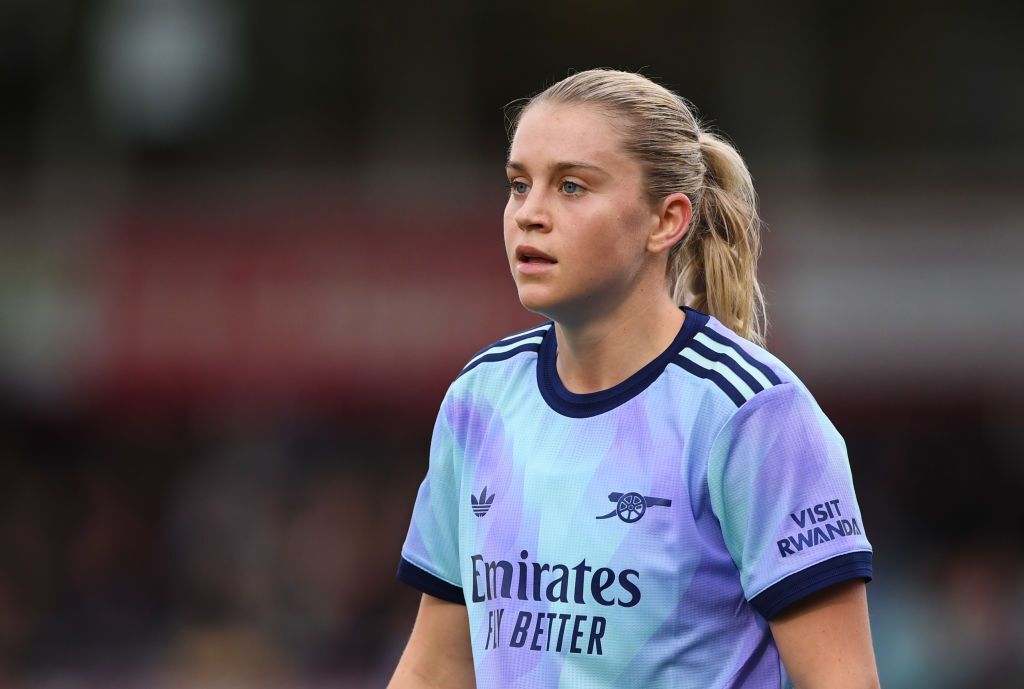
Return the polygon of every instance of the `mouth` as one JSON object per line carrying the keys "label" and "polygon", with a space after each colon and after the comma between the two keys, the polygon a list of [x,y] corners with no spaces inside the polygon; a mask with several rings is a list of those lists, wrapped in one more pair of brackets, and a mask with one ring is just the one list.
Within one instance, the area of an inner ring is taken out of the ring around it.
{"label": "mouth", "polygon": [[557,260],[544,252],[530,246],[525,245],[516,248],[516,258],[519,263],[550,264],[556,264]]}

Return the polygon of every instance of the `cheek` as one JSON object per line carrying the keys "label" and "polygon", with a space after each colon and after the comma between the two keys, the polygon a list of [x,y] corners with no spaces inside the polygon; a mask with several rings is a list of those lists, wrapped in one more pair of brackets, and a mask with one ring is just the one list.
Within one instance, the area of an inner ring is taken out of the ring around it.
{"label": "cheek", "polygon": [[506,251],[507,256],[511,261],[515,240],[515,235],[514,230],[510,228],[507,222],[505,223],[503,235],[504,246]]}
{"label": "cheek", "polygon": [[507,249],[514,236],[515,223],[512,212],[507,205],[503,217],[503,231],[504,241]]}
{"label": "cheek", "polygon": [[512,207],[512,201],[511,196],[508,200],[504,209],[503,219],[504,225],[507,231],[514,217],[514,210]]}
{"label": "cheek", "polygon": [[591,230],[588,240],[592,261],[607,267],[621,266],[625,263],[635,261],[637,256],[636,247],[638,236],[634,218],[629,214],[613,209],[606,213],[594,218],[590,224]]}

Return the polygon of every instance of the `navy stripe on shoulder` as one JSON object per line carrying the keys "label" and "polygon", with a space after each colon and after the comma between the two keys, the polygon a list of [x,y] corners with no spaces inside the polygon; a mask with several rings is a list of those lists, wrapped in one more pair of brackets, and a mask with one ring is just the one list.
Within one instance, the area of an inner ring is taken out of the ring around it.
{"label": "navy stripe on shoulder", "polygon": [[698,377],[714,382],[739,408],[747,399],[723,376],[717,371],[706,369],[680,355],[675,355],[670,362],[679,366],[690,373]]}
{"label": "navy stripe on shoulder", "polygon": [[476,352],[469,360],[470,361],[492,348],[509,344],[525,339],[544,334],[549,326],[550,322],[545,323],[527,330],[518,332],[494,342]]}
{"label": "navy stripe on shoulder", "polygon": [[730,356],[721,352],[714,351],[695,339],[686,346],[705,358],[711,361],[724,364],[738,377],[745,383],[746,383],[755,394],[762,391],[765,388],[746,369]]}
{"label": "navy stripe on shoulder", "polygon": [[851,579],[863,579],[868,583],[872,578],[872,553],[868,551],[858,551],[843,554],[808,567],[785,578],[756,595],[750,602],[764,618],[770,620],[802,598],[833,585]]}
{"label": "navy stripe on shoulder", "polygon": [[410,586],[430,595],[453,603],[466,604],[462,588],[456,586],[433,575],[402,557],[396,574],[397,578]]}
{"label": "navy stripe on shoulder", "polygon": [[456,378],[461,377],[481,364],[485,363],[505,360],[522,353],[527,352],[537,352],[540,348],[540,343],[534,342],[530,342],[511,349],[483,356],[479,356],[463,369]]}
{"label": "navy stripe on shoulder", "polygon": [[748,363],[759,370],[774,385],[778,385],[782,382],[779,377],[770,367],[756,359],[745,350],[738,344],[729,338],[717,332],[709,326],[705,326],[700,332],[709,338],[722,345],[730,347],[735,351]]}

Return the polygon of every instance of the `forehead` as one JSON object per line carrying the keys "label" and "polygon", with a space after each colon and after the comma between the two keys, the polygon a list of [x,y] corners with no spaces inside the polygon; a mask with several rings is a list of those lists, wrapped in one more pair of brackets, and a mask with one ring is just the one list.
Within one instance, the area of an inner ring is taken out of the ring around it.
{"label": "forehead", "polygon": [[541,103],[530,107],[523,113],[510,148],[509,158],[531,167],[544,166],[554,161],[576,160],[608,168],[629,163],[621,144],[622,136],[612,124],[607,114],[593,105],[568,105]]}

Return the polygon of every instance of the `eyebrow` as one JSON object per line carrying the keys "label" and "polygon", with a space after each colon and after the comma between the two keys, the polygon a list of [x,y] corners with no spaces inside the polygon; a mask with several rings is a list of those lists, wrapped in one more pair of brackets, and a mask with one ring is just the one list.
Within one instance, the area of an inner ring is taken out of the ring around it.
{"label": "eyebrow", "polygon": [[[553,171],[563,171],[569,169],[581,169],[593,171],[607,176],[608,174],[605,170],[595,165],[579,161],[563,161],[552,164],[549,168]],[[508,160],[505,168],[522,172],[526,172],[526,166],[518,161]]]}

